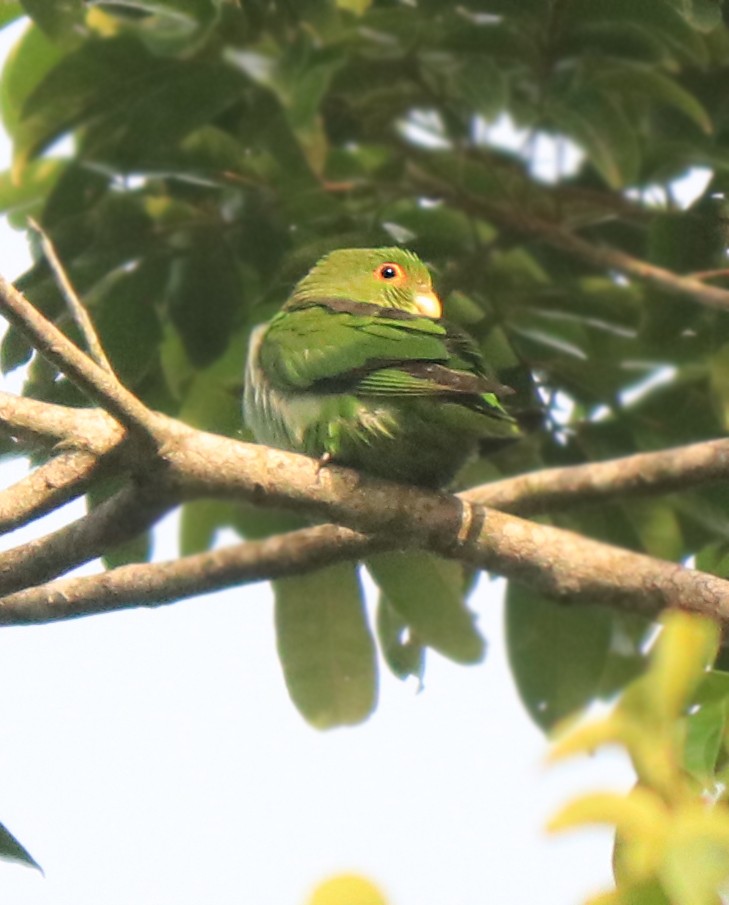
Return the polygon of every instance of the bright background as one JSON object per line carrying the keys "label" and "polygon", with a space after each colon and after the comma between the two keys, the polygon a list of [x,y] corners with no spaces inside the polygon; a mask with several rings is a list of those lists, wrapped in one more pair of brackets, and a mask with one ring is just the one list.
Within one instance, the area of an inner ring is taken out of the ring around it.
{"label": "bright background", "polygon": [[[275,653],[270,590],[260,584],[151,611],[133,611],[32,628],[3,628],[0,640],[0,818],[42,865],[46,875],[0,861],[0,897],[13,905],[233,905],[302,905],[318,880],[345,869],[364,873],[382,886],[392,905],[524,905],[573,905],[610,882],[611,835],[604,829],[548,839],[542,829],[547,818],[569,797],[586,788],[627,788],[633,777],[619,754],[609,753],[546,768],[546,741],[527,717],[515,693],[506,662],[502,626],[502,583],[483,580],[473,600],[490,647],[484,664],[464,669],[430,653],[424,690],[397,681],[383,668],[379,709],[363,727],[320,734],[303,723],[288,700]],[[14,279],[29,263],[25,239],[0,220],[0,274]],[[173,519],[162,529],[156,557],[175,556],[175,528]],[[2,464],[2,486],[10,485],[26,472],[21,461]],[[39,533],[38,524],[2,540],[6,548]],[[0,33],[0,60],[19,32],[12,27]],[[0,170],[9,164],[10,147],[0,135]],[[3,390],[18,391],[19,374],[2,379]],[[84,507],[74,503],[66,513],[78,518]],[[56,514],[43,527],[60,524]]]}

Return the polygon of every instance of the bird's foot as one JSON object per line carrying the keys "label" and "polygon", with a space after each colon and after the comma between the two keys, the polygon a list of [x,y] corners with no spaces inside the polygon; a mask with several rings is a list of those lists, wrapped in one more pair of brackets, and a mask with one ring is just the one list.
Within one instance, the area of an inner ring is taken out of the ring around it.
{"label": "bird's foot", "polygon": [[317,460],[316,473],[318,479],[320,473],[322,469],[328,465],[333,459],[333,457],[331,453],[327,451]]}

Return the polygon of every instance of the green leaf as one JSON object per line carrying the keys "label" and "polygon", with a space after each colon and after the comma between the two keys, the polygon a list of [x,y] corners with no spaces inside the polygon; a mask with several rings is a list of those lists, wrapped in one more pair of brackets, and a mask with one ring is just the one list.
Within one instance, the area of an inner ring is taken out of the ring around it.
{"label": "green leaf", "polygon": [[35,21],[37,25],[53,39],[72,37],[78,40],[78,30],[83,23],[86,11],[83,0],[54,0],[50,2],[46,0],[22,0],[22,4],[28,16]]}
{"label": "green leaf", "polygon": [[465,582],[463,565],[421,552],[409,551],[377,554],[369,557],[366,562],[368,570],[393,608],[410,628],[419,643],[432,647],[453,660],[463,663],[478,663],[485,654],[485,644],[475,624],[475,617],[465,604]]}
{"label": "green leaf", "polygon": [[372,0],[336,0],[336,4],[339,9],[351,12],[358,16],[362,16],[370,7],[372,4]]}
{"label": "green leaf", "polygon": [[[138,535],[106,551],[101,558],[107,570],[133,563],[148,562],[152,554],[152,537],[150,531],[144,531]],[[87,508],[91,510],[113,496],[124,484],[124,478],[115,476],[105,481],[94,485],[86,493]]]}
{"label": "green leaf", "polygon": [[318,729],[360,723],[370,715],[376,704],[377,687],[375,649],[364,611],[364,602],[356,565],[343,562],[300,577],[274,580],[277,645],[287,687],[292,700],[305,719]]}
{"label": "green leaf", "polygon": [[240,306],[243,294],[235,259],[218,234],[202,231],[190,237],[193,246],[173,263],[168,290],[168,301],[171,320],[178,329],[191,362],[199,366],[207,365],[219,356],[227,347],[235,313]]}
{"label": "green leaf", "polygon": [[117,374],[125,385],[133,388],[145,377],[157,360],[157,356],[162,337],[161,325],[155,307],[162,293],[167,275],[167,263],[151,260],[131,270],[125,269],[113,273],[86,298],[90,313],[95,321],[102,345]]}
{"label": "green leaf", "polygon": [[180,555],[185,556],[207,551],[212,547],[217,531],[222,528],[230,525],[233,520],[235,512],[235,504],[219,500],[202,499],[188,502],[181,507],[180,526]]}
{"label": "green leaf", "polygon": [[3,824],[0,824],[0,858],[7,860],[19,862],[43,872],[40,866],[30,854],[12,834],[7,830]]}
{"label": "green leaf", "polygon": [[39,27],[29,27],[11,49],[5,61],[0,80],[0,105],[4,125],[11,137],[15,137],[26,101],[45,76],[58,62],[62,57],[61,49],[50,40]]}
{"label": "green leaf", "polygon": [[640,164],[640,155],[635,128],[610,94],[586,86],[572,90],[564,96],[553,99],[549,106],[549,112],[555,125],[584,149],[590,162],[600,174],[610,188],[618,189],[635,182]]}
{"label": "green leaf", "polygon": [[699,709],[690,713],[686,723],[686,735],[684,747],[684,765],[687,771],[706,788],[713,787],[719,756],[723,751],[729,713],[729,699],[722,702],[702,705]]}
{"label": "green leaf", "polygon": [[389,602],[384,595],[380,594],[377,607],[376,626],[379,645],[386,663],[395,676],[403,680],[413,675],[422,681],[425,665],[425,649],[402,617]]}
{"label": "green leaf", "polygon": [[66,165],[64,161],[46,158],[32,163],[24,172],[22,180],[15,179],[10,171],[0,172],[0,212],[16,216],[20,214],[25,218],[35,215]]}
{"label": "green leaf", "polygon": [[597,607],[566,607],[510,580],[506,598],[506,638],[509,660],[520,697],[532,719],[544,730],[548,730],[560,720],[587,705],[598,692],[605,669],[612,635],[612,618],[610,612]]}
{"label": "green leaf", "polygon": [[[678,60],[687,61],[700,66],[706,63],[708,56],[706,45],[701,36],[672,5],[672,0],[613,0],[599,4],[592,0],[574,0],[571,6],[569,28],[577,30],[580,37],[601,32],[608,35],[610,30],[621,37],[624,43],[633,31],[640,30],[649,38],[663,45],[664,51],[668,50]],[[620,45],[611,45],[614,49]]]}
{"label": "green leaf", "polygon": [[10,327],[5,332],[0,345],[0,365],[4,375],[29,362],[33,354],[33,348],[22,333],[15,328]]}
{"label": "green leaf", "polygon": [[671,0],[676,9],[683,15],[692,27],[701,31],[710,31],[722,23],[722,4],[725,0]]}
{"label": "green leaf", "polygon": [[0,7],[0,30],[20,18],[24,13],[22,6],[20,2],[13,2],[13,0],[6,0]]}
{"label": "green leaf", "polygon": [[623,60],[620,64],[600,66],[594,74],[594,82],[601,87],[629,96],[633,95],[642,101],[652,101],[672,107],[682,113],[703,131],[708,134],[712,132],[713,127],[710,115],[698,98],[683,87],[678,80],[649,65],[633,65]]}
{"label": "green leaf", "polygon": [[[117,14],[117,29],[134,34],[155,54],[169,56],[193,52],[202,45],[219,17],[219,2],[208,0],[114,0],[113,4],[108,5],[107,12]],[[127,9],[129,14],[123,15]]]}
{"label": "green leaf", "polygon": [[[14,129],[16,168],[20,168],[32,157],[61,135],[89,119],[112,114],[144,97],[148,91],[155,90],[161,80],[167,81],[171,78],[170,64],[151,56],[134,41],[127,38],[86,41],[72,52],[59,59],[42,48],[42,79],[33,83],[31,91],[25,93],[19,119]],[[12,73],[19,79],[21,74],[13,68]],[[49,68],[46,62],[50,59],[53,65]]]}
{"label": "green leaf", "polygon": [[626,506],[626,512],[640,539],[644,550],[649,555],[669,560],[679,559],[684,550],[683,536],[677,513],[671,505],[661,502],[642,500],[635,500]]}

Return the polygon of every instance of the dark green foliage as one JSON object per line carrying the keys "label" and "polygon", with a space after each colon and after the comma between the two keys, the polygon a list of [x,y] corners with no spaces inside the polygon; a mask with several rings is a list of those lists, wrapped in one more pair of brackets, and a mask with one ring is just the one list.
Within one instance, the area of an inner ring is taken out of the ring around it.
{"label": "dark green foliage", "polygon": [[[30,213],[49,231],[124,380],[146,402],[201,427],[241,436],[239,402],[247,337],[254,325],[273,316],[298,278],[326,251],[341,246],[404,244],[428,260],[450,317],[466,326],[503,382],[518,389],[513,405],[536,430],[526,442],[469,471],[474,481],[549,465],[574,464],[723,435],[729,422],[729,315],[616,275],[550,242],[545,225],[683,273],[722,267],[727,230],[715,195],[729,186],[729,36],[726,5],[716,0],[446,0],[311,0],[299,3],[209,0],[91,4],[26,0],[21,6],[35,21],[8,62],[0,82],[1,113],[16,145],[14,172],[0,175],[0,207],[20,228]],[[604,614],[560,610],[511,588],[508,614],[511,660],[528,707],[542,725],[624,680],[640,659],[638,630],[619,628]],[[614,504],[559,518],[572,529],[670,559],[689,557],[726,574],[727,493],[720,488],[672,496],[655,503]],[[434,645],[460,661],[478,659],[481,644],[465,610],[448,609],[455,577],[440,580],[429,606],[416,606],[416,583],[383,564],[372,571],[387,591],[377,627],[386,658],[398,675],[421,674],[423,645]],[[199,510],[187,505],[182,530],[185,551],[204,549],[223,525],[255,538],[293,525],[290,516],[218,504]],[[36,263],[19,282],[32,301],[69,330],[61,298],[36,247]],[[33,360],[27,392],[52,401],[84,401],[49,365]],[[712,170],[704,194],[685,212],[674,199],[670,183],[696,165]],[[362,620],[352,631],[362,664],[360,695],[341,709],[348,721],[375,700],[366,667],[368,630]],[[29,346],[10,329],[0,352],[5,371],[28,361]],[[509,151],[495,145],[494,120],[506,113],[522,134]],[[542,135],[557,141],[554,167],[544,179]],[[352,579],[347,609],[353,627],[362,614]],[[585,154],[567,167],[564,139],[578,144]],[[0,26],[18,16],[21,5],[5,3]],[[70,155],[53,149],[67,135],[76,142]],[[332,702],[319,721],[335,720],[340,703]],[[532,376],[548,408],[540,415]],[[615,655],[615,637],[633,639]]]}

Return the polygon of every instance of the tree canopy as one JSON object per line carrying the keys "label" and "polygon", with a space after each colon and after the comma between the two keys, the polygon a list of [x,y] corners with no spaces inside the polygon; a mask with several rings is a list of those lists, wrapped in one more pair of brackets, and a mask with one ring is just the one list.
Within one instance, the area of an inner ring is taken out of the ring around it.
{"label": "tree canopy", "polygon": [[[482,657],[483,644],[465,600],[479,568],[508,576],[507,639],[514,676],[529,714],[546,730],[596,698],[610,699],[645,670],[651,622],[667,607],[693,610],[724,624],[729,620],[729,440],[729,271],[726,265],[729,168],[729,12],[720,0],[287,0],[144,0],[105,2],[23,0],[0,8],[0,25],[27,15],[32,21],[5,65],[0,86],[1,114],[14,146],[14,166],[0,177],[0,209],[18,229],[30,229],[35,263],[16,283],[26,300],[3,284],[0,306],[11,322],[0,349],[3,371],[28,366],[24,397],[0,397],[0,453],[33,455],[39,471],[0,501],[5,530],[86,492],[90,516],[54,536],[0,555],[3,623],[22,624],[175,600],[207,588],[267,578],[276,581],[279,650],[293,699],[314,725],[355,723],[370,714],[376,699],[375,635],[383,660],[398,676],[421,675],[429,646],[463,663]],[[279,309],[294,282],[330,248],[393,244],[407,245],[430,264],[449,317],[467,328],[502,381],[516,389],[513,406],[528,428],[525,440],[468,467],[458,486],[474,488],[457,497],[401,488],[249,445],[239,406],[249,332]],[[716,670],[710,689],[689,681],[668,713],[674,727],[698,695],[707,704],[688,735],[706,756],[695,781],[709,788],[723,776],[727,688]],[[151,527],[173,505],[182,505],[181,560],[167,573],[146,565]],[[92,320],[107,359],[82,354],[90,335],[59,281],[41,234],[47,235]],[[350,562],[364,558],[381,594],[375,627],[368,626]],[[645,869],[652,902],[716,902],[713,885],[698,899],[680,898],[686,885]],[[71,566],[102,554],[110,571],[99,578],[58,580]],[[229,552],[209,552],[223,527],[231,527],[245,540]],[[692,669],[702,670],[712,640],[696,642]],[[679,187],[688,175],[699,185],[687,207]],[[658,796],[661,779],[637,773]],[[334,522],[307,527],[301,516]]]}

